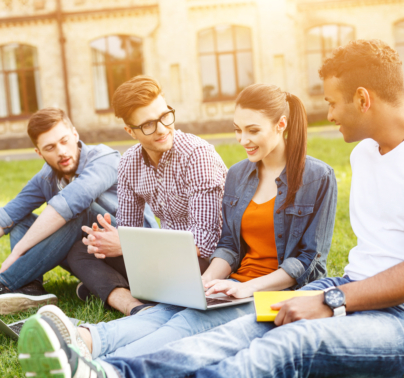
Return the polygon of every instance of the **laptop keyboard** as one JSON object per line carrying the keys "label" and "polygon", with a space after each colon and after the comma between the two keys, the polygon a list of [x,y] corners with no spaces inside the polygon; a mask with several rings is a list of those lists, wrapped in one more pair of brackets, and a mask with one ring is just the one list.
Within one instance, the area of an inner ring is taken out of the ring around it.
{"label": "laptop keyboard", "polygon": [[22,327],[23,327],[24,323],[25,322],[21,322],[13,325],[10,325],[9,328],[13,330],[17,335],[19,335]]}
{"label": "laptop keyboard", "polygon": [[228,300],[213,298],[206,298],[207,304],[208,306],[213,305],[228,303],[230,303],[233,301]]}

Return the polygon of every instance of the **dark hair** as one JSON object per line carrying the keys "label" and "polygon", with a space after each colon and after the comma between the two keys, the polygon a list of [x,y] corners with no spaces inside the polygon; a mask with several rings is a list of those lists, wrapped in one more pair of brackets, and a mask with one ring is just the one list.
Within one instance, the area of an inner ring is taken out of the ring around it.
{"label": "dark hair", "polygon": [[282,92],[276,85],[256,84],[247,87],[239,94],[236,100],[236,106],[261,112],[274,123],[278,122],[282,115],[286,116],[288,123],[287,127],[283,135],[286,143],[286,167],[288,190],[285,201],[280,209],[284,209],[294,203],[296,194],[302,184],[305,165],[307,145],[307,115],[303,104],[298,97],[286,92]]}
{"label": "dark hair", "polygon": [[141,107],[147,106],[162,93],[161,87],[157,80],[149,76],[143,75],[139,75],[122,84],[118,87],[113,95],[112,104],[117,118],[122,118],[126,124],[127,124],[132,112]]}
{"label": "dark hair", "polygon": [[349,103],[353,101],[353,97],[358,87],[363,87],[367,89],[372,90],[383,100],[394,105],[399,105],[399,97],[404,91],[404,84],[402,64],[398,53],[384,42],[380,40],[375,39],[373,40],[356,40],[334,50],[331,57],[325,60],[318,73],[322,79],[333,77],[340,78],[345,100]]}
{"label": "dark hair", "polygon": [[56,108],[49,107],[40,110],[33,114],[30,119],[28,124],[27,131],[30,138],[34,145],[37,146],[37,141],[39,136],[44,133],[47,132],[55,126],[60,122],[63,121],[66,126],[73,128],[73,126],[70,120],[63,110]]}

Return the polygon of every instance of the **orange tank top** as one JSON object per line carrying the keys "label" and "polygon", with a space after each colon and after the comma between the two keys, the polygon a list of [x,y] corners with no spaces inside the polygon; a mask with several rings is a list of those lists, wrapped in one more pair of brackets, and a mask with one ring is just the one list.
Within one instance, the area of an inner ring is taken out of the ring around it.
{"label": "orange tank top", "polygon": [[266,275],[273,272],[278,269],[278,263],[274,229],[274,213],[275,197],[268,202],[261,204],[257,204],[251,200],[243,215],[241,223],[241,235],[248,247],[247,252],[243,259],[239,268],[236,273],[233,273],[230,277],[243,282]]}

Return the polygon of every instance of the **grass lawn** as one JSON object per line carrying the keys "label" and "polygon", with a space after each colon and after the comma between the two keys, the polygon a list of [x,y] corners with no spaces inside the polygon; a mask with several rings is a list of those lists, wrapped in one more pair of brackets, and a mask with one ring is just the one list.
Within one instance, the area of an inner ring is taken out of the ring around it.
{"label": "grass lawn", "polygon": [[[338,205],[332,246],[328,259],[328,272],[329,276],[343,275],[343,268],[346,264],[349,250],[357,243],[350,225],[348,208],[351,177],[351,169],[349,163],[349,156],[355,144],[347,144],[341,139],[311,138],[308,144],[308,154],[326,162],[334,168],[338,184]],[[69,316],[95,323],[119,318],[121,314],[115,311],[105,311],[99,299],[85,304],[76,298],[75,290],[78,280],[63,269],[58,267],[49,272],[45,276],[45,288],[59,297],[59,305]],[[0,181],[1,185],[0,198],[0,207],[4,205],[16,195],[33,175],[42,167],[44,162],[37,160],[17,161],[8,162],[0,161]],[[0,334],[0,377],[21,377],[22,373],[17,360],[17,343],[10,339]],[[245,158],[246,156],[243,148],[238,145],[223,145],[215,147],[228,167]],[[10,252],[9,238],[6,236],[0,239],[0,262],[4,261]],[[8,323],[22,319],[36,312],[35,308],[33,310],[11,316],[1,316],[2,320]]]}

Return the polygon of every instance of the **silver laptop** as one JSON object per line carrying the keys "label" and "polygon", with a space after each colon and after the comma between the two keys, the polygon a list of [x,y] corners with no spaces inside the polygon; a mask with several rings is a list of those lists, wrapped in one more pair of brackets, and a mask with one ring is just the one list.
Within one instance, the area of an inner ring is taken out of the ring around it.
{"label": "silver laptop", "polygon": [[22,320],[9,324],[4,323],[0,318],[0,332],[1,332],[12,338],[17,339],[18,339],[19,335],[20,332],[23,325],[27,319]]}
{"label": "silver laptop", "polygon": [[[4,323],[0,318],[0,332],[12,338],[17,339],[18,339],[19,335],[24,324],[28,319],[29,318],[21,320],[20,320],[16,322],[9,324]],[[83,323],[83,322],[77,319],[73,318],[69,318],[73,325],[77,326],[81,323]]]}
{"label": "silver laptop", "polygon": [[252,301],[253,297],[242,299],[235,299],[222,294],[216,294],[206,297],[201,278],[200,270],[193,236],[191,232],[143,228],[119,227],[118,229],[123,255],[132,296],[140,300],[148,300],[203,310],[235,305]]}

